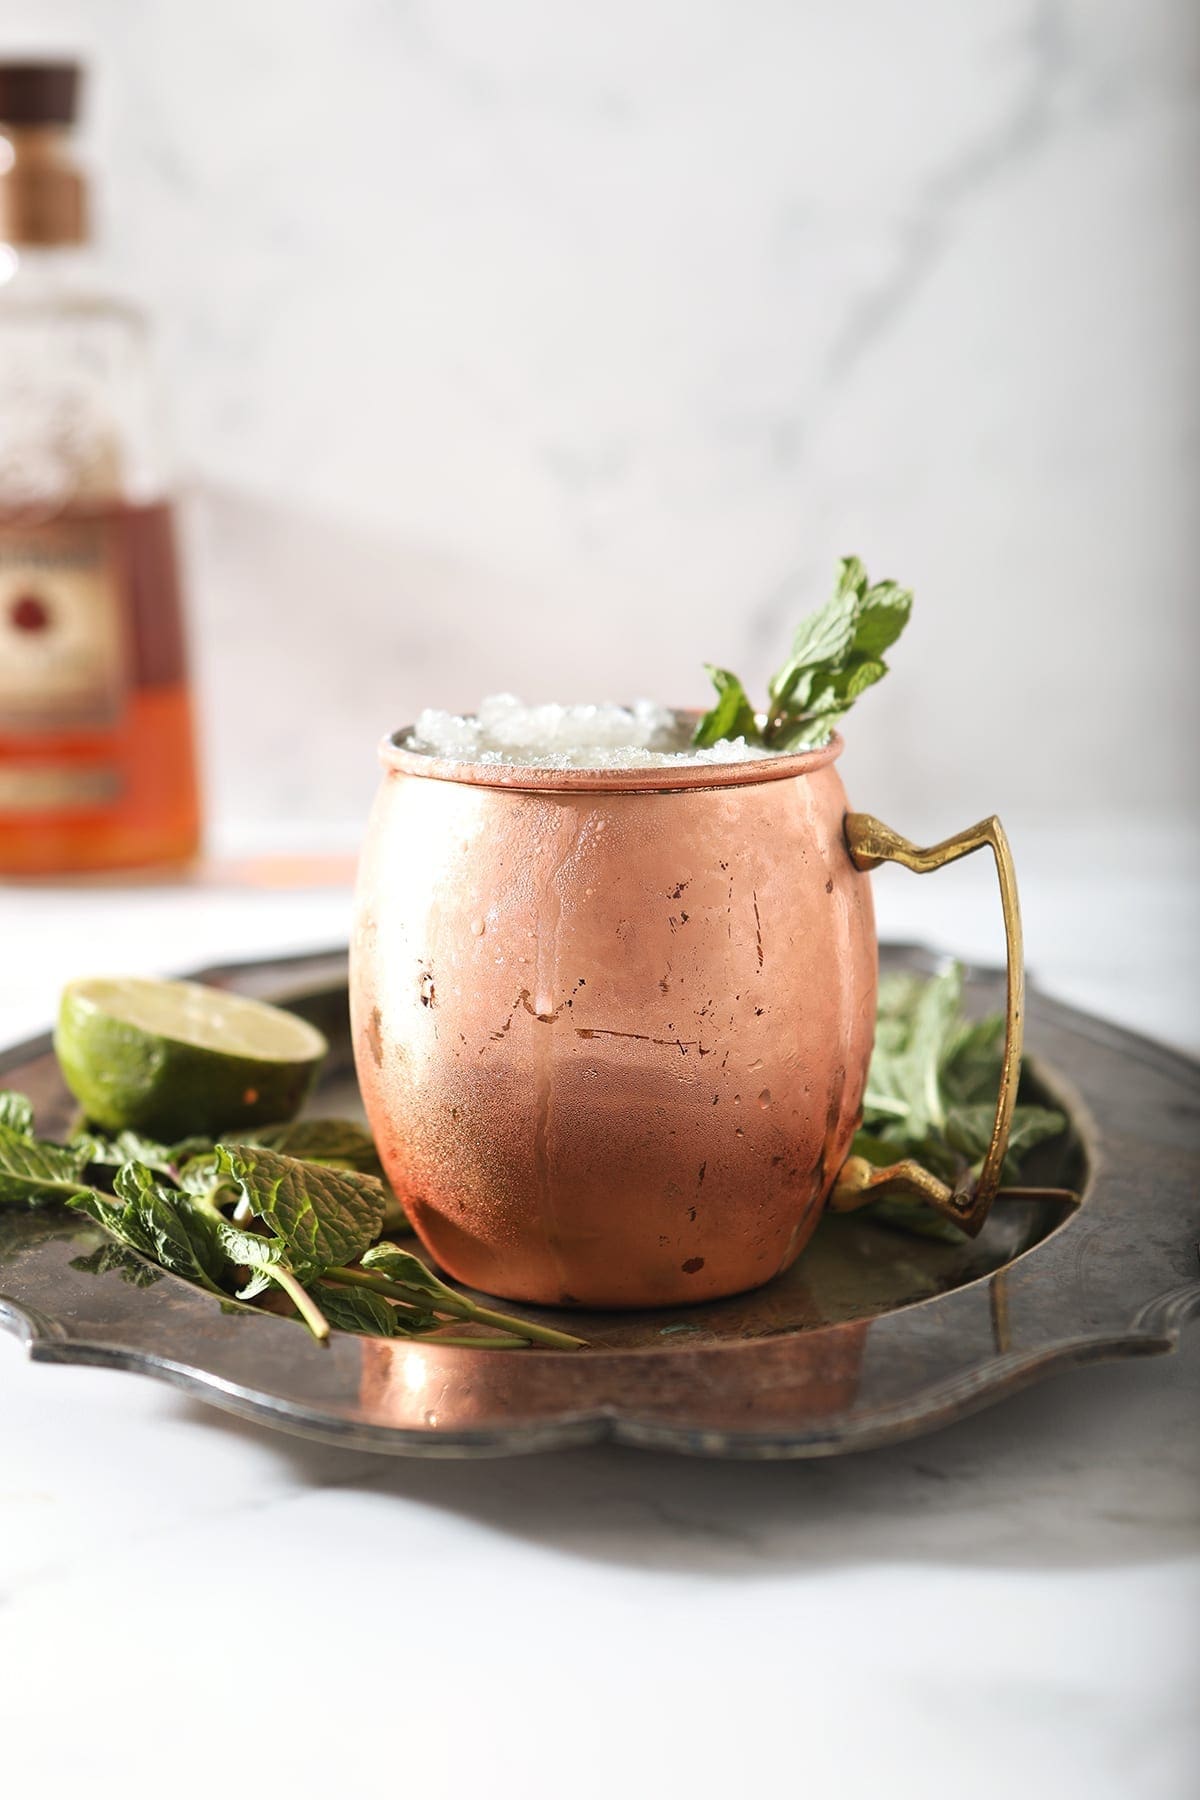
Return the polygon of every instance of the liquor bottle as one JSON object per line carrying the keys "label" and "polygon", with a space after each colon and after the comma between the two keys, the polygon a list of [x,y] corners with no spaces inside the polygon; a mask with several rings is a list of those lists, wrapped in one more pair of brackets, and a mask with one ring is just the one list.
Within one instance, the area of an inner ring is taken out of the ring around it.
{"label": "liquor bottle", "polygon": [[159,443],[145,319],[137,308],[106,292],[93,278],[88,243],[86,181],[71,151],[81,73],[74,63],[0,63],[0,877],[183,862],[198,848],[199,828],[192,717],[172,510]]}

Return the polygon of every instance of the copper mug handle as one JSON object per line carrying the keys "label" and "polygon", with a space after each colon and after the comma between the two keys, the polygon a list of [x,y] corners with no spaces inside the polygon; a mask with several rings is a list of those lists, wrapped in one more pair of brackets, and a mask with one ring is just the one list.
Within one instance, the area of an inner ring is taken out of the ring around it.
{"label": "copper mug handle", "polygon": [[896,862],[919,874],[929,873],[987,846],[993,851],[1000,888],[1006,937],[1007,973],[1005,1036],[1001,1074],[991,1139],[978,1177],[967,1171],[952,1188],[909,1158],[886,1167],[876,1167],[861,1157],[851,1156],[841,1169],[828,1202],[833,1211],[848,1212],[881,1197],[881,1190],[916,1195],[972,1237],[982,1229],[1000,1184],[1016,1101],[1022,1053],[1024,1017],[1024,973],[1022,931],[1014,865],[1008,839],[998,817],[993,816],[931,847],[918,847],[869,814],[847,813],[844,823],[846,845],[855,868],[866,872],[885,862]]}

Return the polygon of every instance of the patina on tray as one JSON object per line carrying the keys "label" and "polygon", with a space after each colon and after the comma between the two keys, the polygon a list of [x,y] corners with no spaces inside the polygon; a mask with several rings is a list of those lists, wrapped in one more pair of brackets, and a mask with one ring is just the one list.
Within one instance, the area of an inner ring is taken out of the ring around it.
{"label": "patina on tray", "polygon": [[[292,1320],[223,1311],[211,1298],[171,1276],[127,1260],[105,1268],[100,1231],[60,1208],[0,1213],[0,1321],[24,1338],[34,1359],[124,1367],[157,1376],[244,1417],[359,1449],[425,1456],[499,1455],[605,1440],[711,1456],[775,1458],[826,1455],[883,1443],[933,1428],[1058,1368],[1099,1358],[1168,1352],[1200,1299],[1199,1067],[1183,1056],[1034,994],[1029,997],[1027,1087],[1069,1112],[1071,1133],[1027,1165],[1026,1179],[1077,1191],[1081,1205],[1051,1199],[1001,1202],[978,1239],[959,1247],[898,1235],[861,1217],[829,1218],[792,1271],[754,1294],[671,1312],[578,1315],[508,1307],[585,1332],[591,1346],[583,1352],[485,1351],[337,1335],[322,1347]],[[322,1025],[334,1046],[312,1110],[358,1111],[346,1021],[345,957],[331,955],[205,971],[202,979],[289,1005]],[[0,1083],[31,1093],[44,1130],[64,1129],[71,1109],[47,1038],[0,1055]],[[967,1002],[974,1013],[996,1009],[1003,994],[998,971],[968,970]],[[883,966],[934,972],[939,960],[918,949],[884,948]]]}

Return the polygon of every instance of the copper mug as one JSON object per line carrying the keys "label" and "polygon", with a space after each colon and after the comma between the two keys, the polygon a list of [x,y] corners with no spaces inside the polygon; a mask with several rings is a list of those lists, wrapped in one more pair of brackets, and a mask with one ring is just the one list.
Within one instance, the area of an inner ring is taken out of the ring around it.
{"label": "copper mug", "polygon": [[[894,1189],[916,1192],[972,1233],[981,1227],[999,1182],[1019,1072],[1023,991],[1019,913],[1008,841],[994,817],[932,848],[919,849],[870,816],[850,812],[836,766],[840,737],[818,751],[726,765],[558,770],[451,762],[402,749],[400,732],[381,746],[384,774],[362,852],[351,953],[351,1029],[362,1096],[387,1174],[425,1248],[453,1278],[499,1297],[556,1306],[647,1307],[709,1300],[759,1286],[789,1266],[806,1245],[826,1204],[845,1210]],[[910,1161],[879,1170],[848,1154],[860,1116],[875,1023],[877,948],[868,870],[889,859],[923,873],[987,845],[996,856],[1009,945],[1005,1057],[991,1145],[981,1172],[950,1188]]]}

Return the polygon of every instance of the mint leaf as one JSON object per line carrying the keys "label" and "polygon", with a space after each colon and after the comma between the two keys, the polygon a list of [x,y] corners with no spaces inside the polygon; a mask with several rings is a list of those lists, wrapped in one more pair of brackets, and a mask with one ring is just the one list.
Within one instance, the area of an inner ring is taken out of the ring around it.
{"label": "mint leaf", "polygon": [[82,1189],[67,1202],[73,1209],[84,1213],[121,1242],[145,1256],[154,1258],[152,1237],[142,1227],[139,1208],[132,1204],[119,1205],[110,1198],[93,1189]]}
{"label": "mint leaf", "polygon": [[771,742],[774,749],[790,751],[819,747],[825,743],[858,698],[887,673],[887,665],[880,660],[854,656],[842,666],[810,671],[805,680],[806,695],[802,717],[792,723],[780,721]]}
{"label": "mint leaf", "polygon": [[86,1163],[98,1167],[119,1167],[128,1162],[137,1162],[174,1179],[178,1166],[189,1159],[210,1150],[213,1141],[205,1137],[190,1137],[171,1145],[163,1144],[131,1130],[124,1130],[112,1136],[89,1128],[77,1134],[72,1140],[72,1147],[85,1154]]}
{"label": "mint leaf", "polygon": [[217,1169],[238,1191],[253,1214],[267,1224],[278,1239],[293,1269],[306,1277],[354,1260],[380,1235],[387,1199],[378,1179],[353,1171],[336,1170],[252,1145],[219,1145],[215,1151]]}
{"label": "mint leaf", "polygon": [[270,1126],[244,1133],[235,1141],[272,1150],[303,1161],[323,1164],[379,1176],[382,1170],[373,1137],[365,1127],[352,1121],[337,1119],[304,1119]]}
{"label": "mint leaf", "polygon": [[[857,656],[834,674],[826,691],[830,702],[828,709],[845,711],[870,687],[880,681],[888,671],[888,665],[877,657],[861,657]],[[813,703],[813,710],[820,710],[823,696]]]}
{"label": "mint leaf", "polygon": [[1009,1140],[1008,1154],[1018,1166],[1030,1149],[1061,1134],[1066,1129],[1067,1121],[1063,1112],[1034,1105],[1019,1105],[1015,1108]]}
{"label": "mint leaf", "polygon": [[702,747],[742,736],[748,744],[760,744],[761,738],[756,717],[740,680],[728,671],[706,663],[705,669],[718,695],[718,701],[700,720],[692,739],[694,745]]}
{"label": "mint leaf", "polygon": [[942,1085],[948,1101],[957,1105],[994,1101],[1003,1048],[1005,1022],[1003,1014],[996,1014],[975,1024],[961,1026],[951,1045],[942,1070]]}
{"label": "mint leaf", "polygon": [[83,1159],[77,1151],[36,1139],[8,1124],[0,1124],[0,1203],[28,1203],[68,1196],[80,1190]]}
{"label": "mint leaf", "polygon": [[385,1338],[417,1335],[433,1323],[432,1316],[420,1317],[408,1314],[379,1295],[360,1288],[337,1287],[331,1283],[318,1282],[313,1293],[331,1327],[341,1331]]}
{"label": "mint leaf", "polygon": [[[300,1160],[377,1176],[384,1188],[386,1208],[381,1230],[390,1233],[411,1234],[412,1227],[400,1204],[389,1188],[373,1137],[365,1127],[357,1122],[331,1118],[302,1120],[263,1128],[259,1131],[245,1133],[239,1141],[285,1153]],[[210,1190],[215,1181],[199,1163],[180,1170],[181,1185],[198,1190],[204,1182]]]}
{"label": "mint leaf", "polygon": [[858,598],[853,588],[839,588],[825,605],[803,622],[796,632],[790,656],[772,680],[769,688],[772,710],[802,711],[806,706],[817,671],[844,660],[853,645]]}
{"label": "mint leaf", "polygon": [[[962,970],[957,964],[930,981],[909,975],[884,977],[879,988],[876,1035],[864,1099],[862,1128],[855,1137],[851,1151],[879,1167],[910,1158],[950,1183],[982,1163],[990,1143],[1002,1064],[1005,1022],[1002,1014],[971,1024],[961,1017]],[[1031,1104],[1015,1108],[1004,1171],[1005,1181],[1018,1180],[1021,1161],[1035,1145],[1062,1134],[1067,1122],[1062,1113]],[[917,1199],[886,1196],[869,1209],[872,1216],[899,1229],[911,1228],[949,1242],[963,1240],[952,1223],[935,1232],[928,1223],[937,1218]]]}
{"label": "mint leaf", "polygon": [[868,578],[865,566],[857,556],[847,556],[839,559],[835,592],[839,595],[850,593],[859,599],[868,588]]}
{"label": "mint leaf", "polygon": [[560,1349],[578,1349],[584,1341],[533,1321],[508,1317],[486,1308],[444,1283],[412,1253],[383,1242],[363,1254],[359,1271],[332,1271],[334,1280],[370,1285],[381,1282],[388,1284],[385,1290],[393,1298],[421,1310],[428,1309],[427,1326],[436,1324],[433,1314],[447,1313],[528,1341]]}
{"label": "mint leaf", "polygon": [[110,1201],[93,1189],[77,1193],[68,1203],[100,1224],[112,1236],[169,1271],[226,1298],[221,1282],[226,1264],[212,1217],[195,1206],[188,1196],[157,1182],[153,1171],[147,1165],[130,1162],[119,1170],[114,1182],[115,1198]]}
{"label": "mint leaf", "polygon": [[791,724],[782,723],[772,736],[771,747],[780,752],[792,753],[823,747],[844,714],[840,710],[804,718]]}
{"label": "mint leaf", "polygon": [[802,668],[814,667],[841,661],[853,645],[859,599],[853,587],[840,584],[838,589],[825,604],[801,623],[796,632],[788,662]]}
{"label": "mint leaf", "polygon": [[278,1238],[263,1235],[238,1226],[220,1216],[213,1219],[213,1231],[222,1252],[230,1264],[248,1271],[248,1279],[237,1289],[237,1297],[242,1300],[250,1300],[263,1292],[272,1285],[278,1270],[284,1266],[284,1246]]}
{"label": "mint leaf", "polygon": [[945,1122],[945,1111],[940,1082],[942,1064],[959,1026],[963,975],[961,965],[953,964],[945,973],[927,982],[918,997],[912,1015],[908,1041],[904,1054],[904,1082],[909,1105],[908,1126],[913,1135],[922,1136],[932,1127],[942,1127]]}
{"label": "mint leaf", "polygon": [[13,1090],[0,1090],[0,1125],[19,1136],[32,1137],[34,1129],[34,1116],[32,1104],[26,1096]]}
{"label": "mint leaf", "polygon": [[[1023,1156],[1038,1144],[1060,1135],[1066,1125],[1064,1114],[1034,1105],[1018,1105],[1014,1110],[1005,1164],[1005,1178],[1016,1179]],[[950,1109],[945,1120],[945,1137],[948,1144],[960,1153],[968,1165],[974,1166],[982,1162],[990,1145],[995,1113],[994,1101]]]}
{"label": "mint leaf", "polygon": [[[923,1139],[932,1127],[942,1127],[946,1107],[941,1089],[941,1073],[945,1057],[960,1031],[962,972],[957,963],[940,976],[904,989],[903,1012],[882,1010],[864,1098],[864,1119],[877,1121],[900,1120],[910,1141]],[[886,1009],[890,999],[881,984],[881,1005]]]}
{"label": "mint leaf", "polygon": [[179,1187],[194,1197],[213,1202],[222,1186],[229,1185],[218,1164],[215,1148],[211,1148],[190,1158],[179,1166],[174,1178]]}
{"label": "mint leaf", "polygon": [[877,1039],[888,1027],[898,1031],[902,1042],[907,1038],[909,1018],[926,983],[926,977],[906,972],[895,972],[880,975],[877,994]]}
{"label": "mint leaf", "polygon": [[328,1338],[330,1327],[329,1322],[317,1300],[307,1290],[299,1274],[290,1266],[281,1239],[243,1229],[218,1215],[206,1214],[217,1243],[229,1262],[248,1271],[247,1278],[237,1294],[238,1302],[249,1302],[274,1285],[282,1290],[314,1337],[322,1341]]}
{"label": "mint leaf", "polygon": [[154,1258],[170,1271],[196,1281],[218,1293],[225,1292],[220,1282],[227,1266],[215,1228],[216,1220],[180,1191],[156,1181],[154,1172],[146,1165],[132,1161],[120,1167],[114,1180],[114,1195],[132,1209],[140,1231],[148,1238]]}
{"label": "mint leaf", "polygon": [[441,1280],[414,1254],[391,1244],[381,1243],[366,1251],[361,1258],[361,1266],[363,1270],[386,1276],[390,1280],[406,1287],[438,1297],[448,1297],[460,1305],[463,1297]]}
{"label": "mint leaf", "polygon": [[900,588],[894,581],[884,581],[869,589],[861,597],[857,615],[853,648],[858,656],[876,660],[895,642],[908,622],[913,602],[912,590]]}

